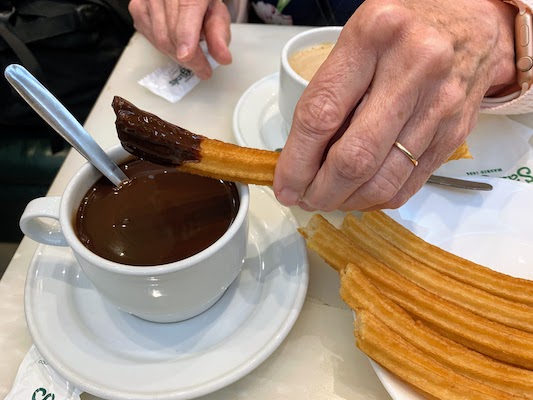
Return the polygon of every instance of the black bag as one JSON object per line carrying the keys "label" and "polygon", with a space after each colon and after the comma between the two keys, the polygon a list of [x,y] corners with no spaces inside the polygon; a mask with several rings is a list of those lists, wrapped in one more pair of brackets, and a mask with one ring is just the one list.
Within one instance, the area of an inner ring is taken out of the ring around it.
{"label": "black bag", "polygon": [[[0,0],[0,65],[3,70],[8,65],[14,63],[22,64],[40,80],[74,115],[80,122],[84,122],[102,88],[133,32],[133,23],[127,9],[128,0]],[[0,87],[0,141],[3,136],[58,137],[18,95],[2,76]]]}

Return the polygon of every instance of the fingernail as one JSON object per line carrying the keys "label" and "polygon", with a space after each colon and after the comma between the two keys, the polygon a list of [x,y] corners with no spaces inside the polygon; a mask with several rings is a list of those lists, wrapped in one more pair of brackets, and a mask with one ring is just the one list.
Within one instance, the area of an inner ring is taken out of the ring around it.
{"label": "fingernail", "polygon": [[189,49],[187,45],[183,44],[182,44],[178,47],[177,54],[177,58],[181,60],[182,59],[187,57],[189,53]]}
{"label": "fingernail", "polygon": [[276,196],[279,202],[286,206],[290,206],[298,204],[300,197],[298,193],[289,189],[281,189],[277,194]]}

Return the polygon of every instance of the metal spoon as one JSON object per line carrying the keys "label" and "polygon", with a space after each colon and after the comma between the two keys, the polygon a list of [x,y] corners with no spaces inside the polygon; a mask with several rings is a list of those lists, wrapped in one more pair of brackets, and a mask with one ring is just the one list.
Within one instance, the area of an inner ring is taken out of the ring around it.
{"label": "metal spoon", "polygon": [[[462,179],[431,175],[427,181],[429,183],[464,189],[484,191],[489,191],[493,189],[493,186],[487,183],[466,180]],[[278,148],[274,151],[281,152],[282,148]]]}
{"label": "metal spoon", "polygon": [[4,74],[7,80],[27,103],[60,135],[88,161],[93,165],[117,187],[123,182],[128,180],[128,178],[115,162],[111,159],[67,109],[28,71],[22,65],[12,64],[6,67]]}

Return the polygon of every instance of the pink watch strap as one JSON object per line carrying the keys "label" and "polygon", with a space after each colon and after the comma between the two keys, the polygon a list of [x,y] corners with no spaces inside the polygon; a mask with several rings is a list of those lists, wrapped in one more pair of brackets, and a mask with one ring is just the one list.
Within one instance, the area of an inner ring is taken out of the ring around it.
{"label": "pink watch strap", "polygon": [[517,92],[514,99],[510,100],[504,100],[507,98],[501,98],[497,99],[493,98],[486,98],[482,101],[480,110],[482,113],[497,114],[524,114],[533,112],[533,88],[530,88],[523,94],[519,96],[520,92]]}
{"label": "pink watch strap", "polygon": [[[499,114],[521,114],[533,112],[533,88],[529,88],[525,93],[521,94],[519,92],[500,98],[486,98],[482,101],[480,110],[482,113]],[[512,0],[516,3],[521,4],[527,7],[531,10],[533,10],[533,0]]]}

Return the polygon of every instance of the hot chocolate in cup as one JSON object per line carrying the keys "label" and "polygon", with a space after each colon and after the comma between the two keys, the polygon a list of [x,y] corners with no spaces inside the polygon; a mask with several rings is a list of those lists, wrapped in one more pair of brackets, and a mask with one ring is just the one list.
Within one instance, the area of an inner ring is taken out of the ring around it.
{"label": "hot chocolate in cup", "polygon": [[48,245],[69,246],[82,269],[96,290],[121,310],[153,322],[176,322],[196,316],[211,307],[222,295],[239,274],[246,256],[248,229],[249,190],[247,185],[225,182],[179,172],[173,167],[164,167],[135,159],[118,144],[107,152],[118,165],[127,165],[126,173],[132,182],[116,190],[91,164],[85,164],[70,181],[61,197],[46,197],[35,199],[28,204],[20,220],[21,230],[31,239]]}
{"label": "hot chocolate in cup", "polygon": [[294,36],[286,43],[282,50],[281,59],[279,84],[278,103],[279,109],[285,123],[285,135],[288,135],[292,123],[294,111],[297,103],[312,77],[325,59],[337,41],[343,27],[323,27],[310,29]]}

